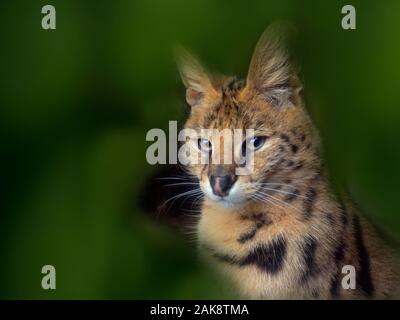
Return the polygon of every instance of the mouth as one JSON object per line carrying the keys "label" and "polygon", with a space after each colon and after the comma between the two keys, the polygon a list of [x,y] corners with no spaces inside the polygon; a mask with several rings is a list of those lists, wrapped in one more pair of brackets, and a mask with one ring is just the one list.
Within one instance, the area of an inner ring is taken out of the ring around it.
{"label": "mouth", "polygon": [[207,194],[207,198],[213,202],[214,203],[219,205],[223,207],[232,207],[240,205],[246,202],[245,200],[241,199],[234,199],[228,195],[226,196],[217,196],[213,194]]}
{"label": "mouth", "polygon": [[225,198],[227,197],[221,197],[218,199],[212,200],[214,203],[222,207],[229,208],[233,207],[238,205],[239,203],[234,202],[227,199]]}
{"label": "mouth", "polygon": [[228,195],[226,196],[219,196],[212,193],[206,193],[207,197],[211,200],[215,202],[228,202]]}
{"label": "mouth", "polygon": [[245,202],[246,198],[243,197],[240,193],[240,191],[233,188],[225,195],[219,195],[214,193],[209,183],[205,183],[207,184],[200,185],[204,195],[205,195],[207,199],[216,204],[226,207],[231,207]]}

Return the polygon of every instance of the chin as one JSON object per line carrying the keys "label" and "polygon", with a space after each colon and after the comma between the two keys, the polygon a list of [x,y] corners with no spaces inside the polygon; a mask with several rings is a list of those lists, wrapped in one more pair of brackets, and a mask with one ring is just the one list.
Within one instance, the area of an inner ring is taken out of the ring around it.
{"label": "chin", "polygon": [[233,196],[229,195],[223,198],[216,196],[213,194],[205,194],[208,200],[213,204],[218,205],[222,207],[227,208],[239,207],[246,203],[247,199],[243,197]]}
{"label": "chin", "polygon": [[224,199],[213,200],[209,198],[213,204],[219,205],[220,206],[224,208],[232,208],[237,206],[241,204],[240,203],[234,202]]}

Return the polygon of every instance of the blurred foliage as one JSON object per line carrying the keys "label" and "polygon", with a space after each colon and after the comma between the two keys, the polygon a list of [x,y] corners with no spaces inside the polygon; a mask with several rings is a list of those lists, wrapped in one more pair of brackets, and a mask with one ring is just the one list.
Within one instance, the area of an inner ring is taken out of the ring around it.
{"label": "blurred foliage", "polygon": [[[400,82],[399,1],[350,1],[357,9],[357,31],[341,30],[341,8],[349,1],[227,1],[184,0],[50,1],[57,9],[57,29],[49,32],[41,29],[41,9],[48,1],[14,1],[1,1],[0,8],[0,125],[2,174],[0,240],[0,298],[222,298],[231,296],[197,258],[195,246],[175,231],[146,217],[136,205],[139,189],[154,170],[145,160],[145,134],[151,127],[167,128],[168,120],[183,119],[183,91],[174,63],[172,48],[176,42],[182,43],[198,54],[212,70],[244,76],[255,42],[266,26],[278,19],[291,20],[298,30],[293,54],[301,64],[305,96],[309,110],[322,134],[326,156],[336,186],[349,189],[374,222],[395,240],[400,233],[400,220],[397,201],[400,173],[396,166],[400,162],[399,131],[400,110],[398,88]],[[57,290],[41,290],[41,267],[50,263],[57,268]]]}

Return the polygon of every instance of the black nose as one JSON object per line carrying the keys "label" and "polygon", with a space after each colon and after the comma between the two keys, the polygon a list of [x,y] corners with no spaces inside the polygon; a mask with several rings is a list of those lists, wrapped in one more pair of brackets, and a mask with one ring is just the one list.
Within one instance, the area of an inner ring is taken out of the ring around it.
{"label": "black nose", "polygon": [[231,175],[227,175],[219,176],[212,175],[211,177],[210,175],[210,183],[214,194],[218,195],[219,196],[226,196],[229,192],[229,191],[235,182],[236,181],[235,176]]}

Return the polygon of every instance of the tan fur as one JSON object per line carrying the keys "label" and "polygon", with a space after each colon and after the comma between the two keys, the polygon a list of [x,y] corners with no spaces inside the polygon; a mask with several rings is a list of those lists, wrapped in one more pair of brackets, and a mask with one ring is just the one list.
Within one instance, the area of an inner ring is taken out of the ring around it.
{"label": "tan fur", "polygon": [[[229,77],[217,80],[206,74],[203,67],[187,53],[181,61],[181,74],[187,89],[187,100],[193,109],[184,127],[193,129],[208,128],[224,129],[251,128],[256,129],[255,136],[267,136],[267,147],[254,154],[254,169],[251,175],[238,177],[237,184],[241,186],[241,193],[247,200],[228,206],[223,206],[205,197],[198,226],[199,246],[203,252],[236,286],[244,297],[255,298],[385,298],[393,291],[395,280],[393,271],[392,254],[376,236],[372,229],[364,220],[359,218],[350,202],[340,201],[331,191],[321,162],[319,137],[304,107],[299,93],[301,86],[294,69],[290,64],[279,34],[270,29],[262,37],[254,53],[245,85]],[[357,271],[357,289],[344,290],[341,285],[342,274],[341,270],[344,265],[353,265]],[[210,172],[216,168],[212,165],[190,165],[189,170],[197,177],[203,190],[208,186]],[[286,184],[275,191],[265,191],[270,197],[265,201],[252,197],[259,182]]]}

